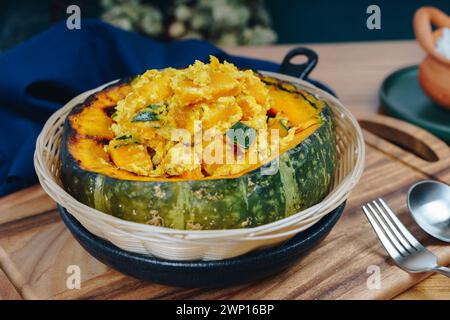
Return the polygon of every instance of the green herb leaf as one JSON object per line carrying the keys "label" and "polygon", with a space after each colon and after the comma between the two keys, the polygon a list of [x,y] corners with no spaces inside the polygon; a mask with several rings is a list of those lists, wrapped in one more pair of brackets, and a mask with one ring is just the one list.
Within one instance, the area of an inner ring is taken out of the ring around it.
{"label": "green herb leaf", "polygon": [[287,131],[289,130],[289,127],[287,123],[287,119],[280,119],[279,122],[282,127]]}
{"label": "green herb leaf", "polygon": [[145,110],[140,112],[130,121],[133,122],[143,122],[154,121],[158,120],[158,115],[151,111],[145,111]]}
{"label": "green herb leaf", "polygon": [[226,133],[229,138],[232,139],[233,143],[245,149],[248,149],[252,144],[256,138],[256,130],[240,122],[238,122],[232,126]]}
{"label": "green herb leaf", "polygon": [[131,136],[127,135],[123,135],[118,137],[117,136],[116,140],[125,140],[131,138]]}

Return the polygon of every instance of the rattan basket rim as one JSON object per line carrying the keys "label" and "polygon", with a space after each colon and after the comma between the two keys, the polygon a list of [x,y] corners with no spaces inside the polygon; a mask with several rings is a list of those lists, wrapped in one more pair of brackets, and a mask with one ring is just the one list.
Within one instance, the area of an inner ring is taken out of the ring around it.
{"label": "rattan basket rim", "polygon": [[[52,125],[60,115],[64,108],[74,103],[74,101],[82,101],[90,95],[120,80],[114,80],[95,89],[83,93],[74,98],[49,118],[37,140],[37,145],[34,158],[36,170],[42,184],[48,193],[52,196],[47,187],[47,181],[42,180],[50,180],[51,186],[67,199],[76,202],[79,207],[85,211],[84,215],[87,219],[91,213],[97,215],[95,218],[101,220],[105,223],[115,223],[114,227],[119,231],[121,226],[128,230],[122,232],[130,232],[128,228],[134,228],[133,236],[144,240],[147,239],[145,234],[156,234],[171,236],[166,240],[173,241],[173,235],[179,236],[180,240],[216,238],[241,236],[240,240],[263,240],[285,236],[296,233],[295,229],[280,233],[272,234],[276,231],[294,225],[299,215],[307,211],[311,217],[320,212],[327,200],[329,195],[319,203],[288,217],[263,225],[251,228],[237,229],[211,230],[181,230],[164,227],[148,225],[121,219],[107,214],[90,207],[78,201],[74,198],[51,176],[50,177],[41,171],[40,167],[45,164],[40,163],[39,152],[44,151],[43,133]],[[349,175],[346,176],[332,192],[334,194],[348,194],[361,177],[363,169],[365,150],[364,142],[361,129],[358,123],[351,113],[344,107],[340,101],[330,94],[305,81],[289,76],[277,73],[264,71],[259,71],[260,73],[299,85],[305,87],[318,93],[340,107],[339,111],[350,120],[354,130],[357,154],[356,163]],[[330,204],[336,207],[346,200],[346,196],[339,203]],[[269,235],[259,235],[262,234],[269,233]],[[318,219],[311,224],[317,222]]]}

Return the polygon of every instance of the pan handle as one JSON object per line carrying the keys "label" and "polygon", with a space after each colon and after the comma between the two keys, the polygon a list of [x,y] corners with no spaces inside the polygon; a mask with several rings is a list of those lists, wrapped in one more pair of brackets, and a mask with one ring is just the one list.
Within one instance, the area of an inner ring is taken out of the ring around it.
{"label": "pan handle", "polygon": [[[282,62],[279,72],[283,74],[290,75],[302,79],[306,79],[310,73],[318,63],[318,56],[316,52],[308,48],[302,47],[296,47],[288,52]],[[307,62],[300,64],[295,64],[291,63],[291,60],[298,55],[303,55],[307,57]]]}

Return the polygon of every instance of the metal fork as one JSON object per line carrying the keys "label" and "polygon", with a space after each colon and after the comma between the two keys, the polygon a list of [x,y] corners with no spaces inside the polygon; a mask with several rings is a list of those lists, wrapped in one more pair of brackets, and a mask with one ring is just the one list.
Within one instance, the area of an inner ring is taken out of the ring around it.
{"label": "metal fork", "polygon": [[450,278],[450,268],[439,266],[436,256],[422,245],[418,241],[406,228],[383,199],[379,198],[362,206],[364,212],[382,244],[397,265],[406,271],[414,273],[431,271],[440,273]]}

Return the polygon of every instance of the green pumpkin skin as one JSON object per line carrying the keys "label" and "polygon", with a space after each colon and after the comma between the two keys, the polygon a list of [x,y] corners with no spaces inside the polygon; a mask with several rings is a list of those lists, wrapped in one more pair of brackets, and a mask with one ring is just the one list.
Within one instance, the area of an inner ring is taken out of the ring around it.
{"label": "green pumpkin skin", "polygon": [[61,179],[66,190],[79,201],[98,210],[126,220],[178,229],[197,229],[210,230],[254,227],[273,222],[289,216],[320,202],[328,192],[334,175],[336,163],[336,138],[334,118],[329,106],[325,105],[321,111],[322,125],[313,133],[299,144],[281,155],[278,159],[279,164],[278,171],[272,175],[262,175],[260,168],[236,178],[203,180],[169,181],[139,181],[121,180],[82,169],[69,152],[67,144],[69,140],[75,133],[67,119],[65,123],[60,155],[61,163]]}

